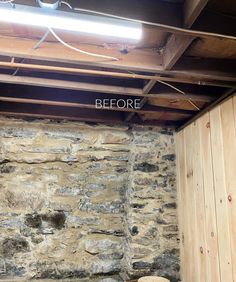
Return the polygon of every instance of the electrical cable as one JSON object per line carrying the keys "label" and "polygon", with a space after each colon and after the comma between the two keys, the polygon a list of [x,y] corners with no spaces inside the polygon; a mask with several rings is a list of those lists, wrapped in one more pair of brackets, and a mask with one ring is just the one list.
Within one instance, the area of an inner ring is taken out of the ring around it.
{"label": "electrical cable", "polygon": [[[92,56],[100,57],[108,59],[111,59],[117,61],[120,59],[114,57],[106,56],[101,55],[93,53],[87,52],[69,45],[70,44],[64,43],[66,42],[62,43],[62,41],[60,37],[60,41],[58,35],[56,35],[55,31],[54,34],[52,29],[49,29],[57,40],[61,42],[61,43],[67,47],[68,47],[76,51]],[[70,8],[70,9],[74,10],[74,9],[69,3],[65,1],[61,1],[61,4],[63,4]]]}
{"label": "electrical cable", "polygon": [[[158,82],[167,86],[186,96],[188,95],[183,91],[176,87],[171,84],[168,83],[160,80],[157,80]],[[191,99],[186,100],[194,107],[199,111],[200,111],[200,109],[195,103],[191,101]]]}
{"label": "electrical cable", "polygon": [[73,8],[69,3],[65,1],[61,1],[60,3],[65,5],[71,9],[73,10]]}
{"label": "electrical cable", "polygon": [[35,50],[39,48],[41,44],[45,41],[47,37],[50,33],[50,32],[48,29],[46,32],[40,40],[34,45],[33,49]]}
{"label": "electrical cable", "polygon": [[[18,72],[20,69],[19,67],[17,68],[16,69],[12,74],[12,76],[16,76]],[[24,58],[20,60],[20,63],[24,63],[26,59]],[[13,59],[14,61],[14,58]]]}
{"label": "electrical cable", "polygon": [[[156,81],[167,86],[186,96],[188,95],[185,92],[169,83],[165,82],[161,80],[158,80]],[[195,108],[199,111],[200,111],[200,109],[194,102],[193,103],[191,99],[187,99],[188,102]],[[130,71],[128,71],[128,73],[136,75],[134,72]],[[158,94],[157,97],[158,99]]]}
{"label": "electrical cable", "polygon": [[54,32],[52,28],[48,27],[49,30],[56,39],[62,44],[66,47],[71,49],[75,51],[86,55],[91,56],[102,58],[114,61],[119,61],[119,59],[115,57],[107,56],[98,54],[85,51],[77,48],[70,45],[64,41]]}

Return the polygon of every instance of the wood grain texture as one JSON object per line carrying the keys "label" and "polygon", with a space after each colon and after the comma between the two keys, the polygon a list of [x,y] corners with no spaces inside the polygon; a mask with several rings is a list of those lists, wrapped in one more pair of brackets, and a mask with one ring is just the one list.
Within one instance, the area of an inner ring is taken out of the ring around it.
{"label": "wood grain texture", "polygon": [[214,281],[219,282],[234,282],[236,278],[236,207],[236,178],[235,169],[236,147],[236,96],[229,99],[208,112],[191,124],[177,134],[177,167],[178,205],[181,257],[181,276],[183,282],[198,282],[203,281],[210,282]]}

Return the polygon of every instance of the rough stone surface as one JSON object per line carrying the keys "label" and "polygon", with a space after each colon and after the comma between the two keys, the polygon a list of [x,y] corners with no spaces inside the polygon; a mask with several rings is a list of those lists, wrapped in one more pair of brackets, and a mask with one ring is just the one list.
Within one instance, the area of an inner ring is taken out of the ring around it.
{"label": "rough stone surface", "polygon": [[167,278],[174,282],[179,280],[178,232],[176,214],[176,194],[175,171],[175,162],[174,139],[173,132],[166,130],[154,128],[149,129],[137,127],[132,129],[133,139],[133,143],[130,153],[130,171],[129,184],[126,193],[126,222],[125,224],[127,237],[124,263],[126,266],[129,277],[134,278],[147,275],[153,275],[162,276]]}
{"label": "rough stone surface", "polygon": [[40,121],[36,120],[32,122],[12,119],[0,118],[0,279],[12,277],[20,277],[24,279],[76,281],[113,282],[124,281],[124,278],[137,278],[143,275],[159,275],[164,276],[175,282],[179,280],[179,256],[177,239],[175,165],[174,138],[172,131],[163,128],[137,127],[131,128],[100,125],[92,126],[81,123]]}

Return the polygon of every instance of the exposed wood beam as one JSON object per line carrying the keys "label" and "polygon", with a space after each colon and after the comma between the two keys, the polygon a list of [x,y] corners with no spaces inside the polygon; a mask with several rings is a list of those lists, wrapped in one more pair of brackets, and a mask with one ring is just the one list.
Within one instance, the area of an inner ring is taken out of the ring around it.
{"label": "exposed wood beam", "polygon": [[34,104],[41,105],[54,106],[65,107],[74,108],[91,109],[99,111],[107,111],[128,112],[132,112],[142,114],[146,114],[167,113],[172,113],[189,116],[195,113],[195,111],[189,110],[170,108],[166,107],[152,106],[148,106],[144,108],[146,109],[125,108],[117,107],[105,107],[97,108],[95,104],[90,104],[74,103],[68,102],[54,101],[34,99],[22,98],[9,97],[5,97],[1,96],[0,99],[1,102],[15,103],[28,104]]}
{"label": "exposed wood beam", "polygon": [[[143,92],[144,95],[147,95],[155,85],[156,83],[156,81],[154,80],[150,80],[144,87],[142,92]],[[144,97],[140,102],[140,108],[141,108],[145,105],[148,100],[148,98]],[[134,112],[129,114],[128,114],[125,119],[126,122],[130,121],[135,114]]]}
{"label": "exposed wood beam", "polygon": [[[0,110],[0,115],[5,116],[11,117],[28,118],[32,119],[33,118],[53,119],[54,120],[69,120],[73,121],[90,122],[112,124],[126,124],[127,126],[127,123],[125,123],[120,119],[103,118],[87,116],[87,117],[74,116],[70,115],[58,115],[60,114],[55,115],[42,113],[37,113],[25,112],[3,111]],[[135,121],[135,124],[145,125],[158,126],[163,126],[171,128],[176,128],[179,126],[180,122],[176,121],[156,120],[144,121],[143,122],[139,120],[140,121]]]}
{"label": "exposed wood beam", "polygon": [[184,3],[184,26],[187,27],[191,27],[192,25],[200,14],[208,2],[210,0],[186,0]]}
{"label": "exposed wood beam", "polygon": [[[174,65],[188,48],[195,38],[194,36],[180,35],[176,34],[172,34],[169,38],[165,47],[164,53],[163,56],[163,65],[165,70],[171,69]],[[190,28],[198,16],[207,4],[208,0],[186,0],[184,4],[184,26]]]}
{"label": "exposed wood beam", "polygon": [[117,95],[134,96],[138,96],[143,97],[142,90],[143,89],[127,87],[114,86],[98,84],[80,82],[64,80],[33,77],[23,76],[17,76],[2,74],[0,74],[0,82],[3,83],[22,85],[38,86],[42,87],[55,88],[73,90],[77,90],[89,92],[94,92],[112,94]]}
{"label": "exposed wood beam", "polygon": [[[118,61],[102,59],[103,58],[97,58],[76,52],[68,48],[57,42],[44,42],[41,48],[33,49],[38,41],[34,39],[30,39],[15,37],[0,36],[0,56],[6,56],[48,61],[51,62],[57,62],[99,67],[112,68],[117,69],[138,71],[151,72],[155,73],[164,69],[170,69],[187,48],[196,35],[191,35],[173,34],[172,38],[169,39],[164,50],[163,56],[154,51],[139,49],[133,49],[127,54],[122,54],[117,50],[106,48],[100,46],[81,44],[76,44],[72,43],[74,47],[83,49],[89,52],[114,57],[119,59]],[[225,44],[227,44],[227,40],[225,40]],[[168,51],[169,48],[172,51]]]}
{"label": "exposed wood beam", "polygon": [[155,86],[156,82],[155,80],[151,80],[149,81],[148,81],[144,87],[142,92],[144,95],[149,94],[149,93],[153,88]]}
{"label": "exposed wood beam", "polygon": [[[15,117],[21,117],[36,118],[51,119],[68,120],[79,121],[98,122],[107,122],[107,120],[98,118],[88,117],[87,118],[83,117],[72,116],[62,115],[56,115],[44,114],[26,113],[22,112],[22,113],[11,111],[1,111],[0,109],[0,115]],[[120,123],[123,121],[121,120],[111,120],[113,123],[114,121]]]}
{"label": "exposed wood beam", "polygon": [[125,73],[110,71],[105,71],[84,69],[67,67],[62,67],[45,65],[29,64],[9,62],[0,62],[0,67],[11,68],[15,69],[16,68],[26,69],[29,70],[55,72],[61,73],[80,74],[94,75],[111,77],[122,78],[140,79],[147,80],[153,80],[158,81],[160,80],[170,82],[178,82],[194,84],[201,85],[207,85],[227,87],[234,87],[236,82],[236,77],[218,75],[204,74],[200,73],[182,72],[179,73],[175,71],[174,75],[170,76],[170,71],[168,76],[164,76],[164,72],[160,75],[146,75],[130,73]]}
{"label": "exposed wood beam", "polygon": [[188,36],[174,35],[174,34],[170,36],[167,42],[164,50],[163,59],[163,63],[164,69],[169,70],[173,67],[186,50],[195,38],[195,37]]}
{"label": "exposed wood beam", "polygon": [[65,119],[75,118],[75,120],[79,120],[84,121],[82,120],[93,122],[103,122],[107,120],[112,123],[122,121],[122,115],[120,112],[96,111],[88,109],[76,108],[70,108],[69,111],[67,107],[52,106],[33,104],[26,104],[16,103],[0,102],[0,110],[1,114],[5,113],[9,113],[11,112],[13,116],[17,116],[19,114],[28,114],[29,117],[34,117],[35,114],[43,117],[41,118],[49,118],[49,116],[54,116],[55,119],[57,115],[61,117],[61,116]]}
{"label": "exposed wood beam", "polygon": [[80,53],[70,49],[57,42],[44,42],[41,48],[33,49],[33,46],[37,45],[38,40],[15,37],[0,36],[0,55],[5,56],[16,57],[56,62],[76,64],[92,66],[127,70],[148,71],[153,72],[162,69],[162,57],[156,53],[144,50],[133,50],[127,54],[122,54],[117,50],[106,48],[102,48],[101,46],[71,43],[73,46],[79,48],[88,52],[93,53],[114,57],[119,59],[119,61],[115,61],[110,59],[97,58]]}
{"label": "exposed wood beam", "polygon": [[[125,87],[106,85],[87,83],[78,82],[61,80],[57,79],[50,79],[34,77],[20,76],[14,76],[10,75],[0,74],[0,82],[3,83],[13,84],[20,85],[26,85],[43,87],[72,90],[89,92],[110,94],[110,95],[142,97],[146,97],[146,94],[143,94],[144,90],[137,88]],[[202,95],[198,95],[190,93],[186,93],[186,95],[182,95],[179,93],[169,92],[165,93],[151,94],[147,95],[151,98],[171,99],[186,100],[192,99],[193,101],[208,102],[215,99],[213,98],[215,97],[204,94]]]}
{"label": "exposed wood beam", "polygon": [[189,100],[203,102],[209,102],[215,99],[216,97],[208,95],[199,95],[187,93],[185,93],[185,95],[180,94],[182,93],[175,93],[169,92],[171,93],[164,93],[152,94],[148,94],[148,98],[159,98],[169,100],[182,100],[187,101]]}

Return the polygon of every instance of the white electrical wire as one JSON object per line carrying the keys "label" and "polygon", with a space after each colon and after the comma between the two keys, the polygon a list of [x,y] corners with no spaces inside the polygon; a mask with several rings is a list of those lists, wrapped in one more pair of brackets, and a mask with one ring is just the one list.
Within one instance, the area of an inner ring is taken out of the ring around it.
{"label": "white electrical wire", "polygon": [[[168,83],[160,80],[157,80],[158,82],[167,86],[186,96],[188,95],[183,91],[176,87],[171,84]],[[200,109],[195,103],[191,101],[191,99],[186,100],[194,107],[199,111],[200,111]]]}
{"label": "white electrical wire", "polygon": [[215,37],[220,39],[223,38],[227,39],[236,40],[235,36],[226,35],[217,33],[213,33],[209,32],[199,31],[183,28],[181,28],[173,26],[157,23],[140,20],[136,19],[119,16],[113,14],[105,13],[97,11],[79,8],[73,8],[73,10],[78,11],[94,14],[110,17],[118,19],[130,21],[139,23],[147,25],[155,26],[160,28],[168,30],[167,32],[174,32],[172,31],[178,32],[182,34],[195,36],[202,37],[206,37],[210,36]]}
{"label": "white electrical wire", "polygon": [[71,9],[73,9],[73,8],[69,3],[65,1],[61,1],[60,3],[65,5]]}
{"label": "white electrical wire", "polygon": [[49,30],[56,39],[62,44],[66,47],[71,49],[77,52],[90,56],[97,57],[110,60],[113,61],[119,61],[119,59],[115,57],[102,55],[98,54],[85,51],[72,46],[61,39],[55,32],[52,28],[48,27]]}
{"label": "white electrical wire", "polygon": [[[167,86],[186,96],[188,95],[183,91],[169,83],[165,82],[161,80],[158,80],[156,81]],[[200,109],[195,103],[190,100],[192,99],[187,99],[188,102],[195,108],[199,111],[200,111]],[[133,72],[131,71],[127,71],[130,73],[134,75],[137,75]],[[158,94],[157,97],[158,99]]]}

